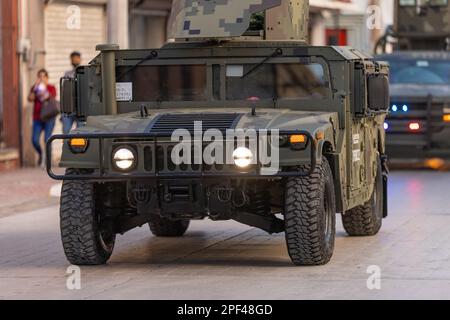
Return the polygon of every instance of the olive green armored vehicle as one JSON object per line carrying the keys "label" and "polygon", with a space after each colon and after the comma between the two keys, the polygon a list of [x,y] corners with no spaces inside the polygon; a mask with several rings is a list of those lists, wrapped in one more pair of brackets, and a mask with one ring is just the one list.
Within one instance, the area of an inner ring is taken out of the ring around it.
{"label": "olive green armored vehicle", "polygon": [[[65,253],[71,263],[81,265],[106,264],[113,251],[116,235],[147,224],[154,235],[161,237],[182,237],[188,229],[190,221],[208,218],[216,221],[233,220],[272,233],[285,233],[289,255],[295,265],[320,265],[329,262],[334,250],[336,213],[342,213],[344,227],[350,236],[371,236],[377,234],[387,213],[387,175],[383,126],[389,105],[388,68],[360,51],[346,47],[310,47],[305,41],[308,1],[254,0],[225,1],[175,1],[172,16],[174,39],[161,48],[150,50],[122,50],[112,45],[98,46],[100,53],[89,65],[78,68],[75,79],[62,79],[62,111],[74,115],[86,124],[70,134],[53,136],[48,144],[48,153],[53,145],[63,145],[63,152],[59,167],[66,169],[65,173],[53,167],[48,156],[48,172],[53,179],[64,180],[61,199],[61,232]],[[264,12],[265,31],[248,30],[252,14]]]}

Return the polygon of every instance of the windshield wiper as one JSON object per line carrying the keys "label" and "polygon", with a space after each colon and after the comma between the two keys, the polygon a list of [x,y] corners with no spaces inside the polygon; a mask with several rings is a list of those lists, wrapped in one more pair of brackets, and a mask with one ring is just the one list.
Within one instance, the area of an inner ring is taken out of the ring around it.
{"label": "windshield wiper", "polygon": [[158,57],[158,52],[153,50],[152,50],[150,54],[145,57],[132,66],[127,70],[122,73],[118,76],[117,75],[117,80],[119,80],[132,71],[137,67],[143,63],[149,60],[151,60],[157,57]]}
{"label": "windshield wiper", "polygon": [[242,76],[242,79],[246,78],[247,76],[251,74],[265,64],[270,61],[270,60],[283,54],[283,50],[281,48],[277,48],[274,53],[273,53],[267,57],[262,61],[256,65],[246,73]]}

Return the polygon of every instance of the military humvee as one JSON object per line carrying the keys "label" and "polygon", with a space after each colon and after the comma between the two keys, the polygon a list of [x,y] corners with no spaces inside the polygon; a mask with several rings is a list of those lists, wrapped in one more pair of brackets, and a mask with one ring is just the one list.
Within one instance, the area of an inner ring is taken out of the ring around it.
{"label": "military humvee", "polygon": [[[377,56],[377,60],[389,62],[391,74],[391,102],[390,113],[385,124],[387,136],[387,153],[392,161],[404,163],[426,164],[437,168],[445,162],[441,160],[450,160],[450,7],[448,0],[416,1],[397,1],[395,3],[395,24],[390,36],[397,41],[393,43],[395,52],[391,54],[385,54]],[[427,161],[438,158],[442,161]]]}
{"label": "military humvee", "polygon": [[[334,249],[336,212],[342,212],[345,230],[352,236],[371,236],[377,233],[387,212],[387,175],[383,125],[389,104],[388,68],[360,51],[346,47],[310,47],[305,41],[308,1],[299,1],[229,0],[220,2],[200,1],[177,1],[173,6],[174,41],[154,50],[122,50],[112,45],[99,46],[100,54],[89,65],[78,68],[75,79],[62,79],[62,109],[86,122],[84,126],[67,135],[53,136],[46,147],[48,153],[57,140],[64,147],[60,167],[67,169],[63,175],[54,169],[48,156],[48,173],[52,178],[64,181],[61,198],[61,232],[65,253],[70,263],[82,265],[105,264],[111,256],[117,235],[148,223],[154,236],[179,237],[186,232],[191,220],[209,218],[213,220],[234,220],[273,233],[285,233],[289,254],[295,265],[319,265],[329,262]],[[265,11],[266,31],[247,30],[251,14]]]}

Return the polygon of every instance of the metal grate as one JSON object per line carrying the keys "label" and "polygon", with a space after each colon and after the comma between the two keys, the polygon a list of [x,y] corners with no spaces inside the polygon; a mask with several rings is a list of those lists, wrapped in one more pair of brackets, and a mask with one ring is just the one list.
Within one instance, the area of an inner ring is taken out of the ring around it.
{"label": "metal grate", "polygon": [[211,129],[217,129],[223,132],[236,126],[242,114],[230,113],[206,113],[204,114],[168,114],[158,117],[150,129],[151,133],[159,134],[170,133],[178,129],[185,129],[192,133],[194,132],[194,126],[196,121],[201,121],[203,131]]}

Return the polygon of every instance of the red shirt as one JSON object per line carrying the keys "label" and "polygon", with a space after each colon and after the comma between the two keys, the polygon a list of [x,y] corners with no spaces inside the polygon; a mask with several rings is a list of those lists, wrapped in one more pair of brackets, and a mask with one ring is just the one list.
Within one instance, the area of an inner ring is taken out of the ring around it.
{"label": "red shirt", "polygon": [[[40,116],[42,107],[42,103],[39,99],[35,98],[34,104],[33,115],[33,120],[40,120]],[[56,98],[57,94],[56,87],[50,84],[47,85],[47,90],[51,98]],[[31,92],[34,92],[34,85],[31,89]]]}

